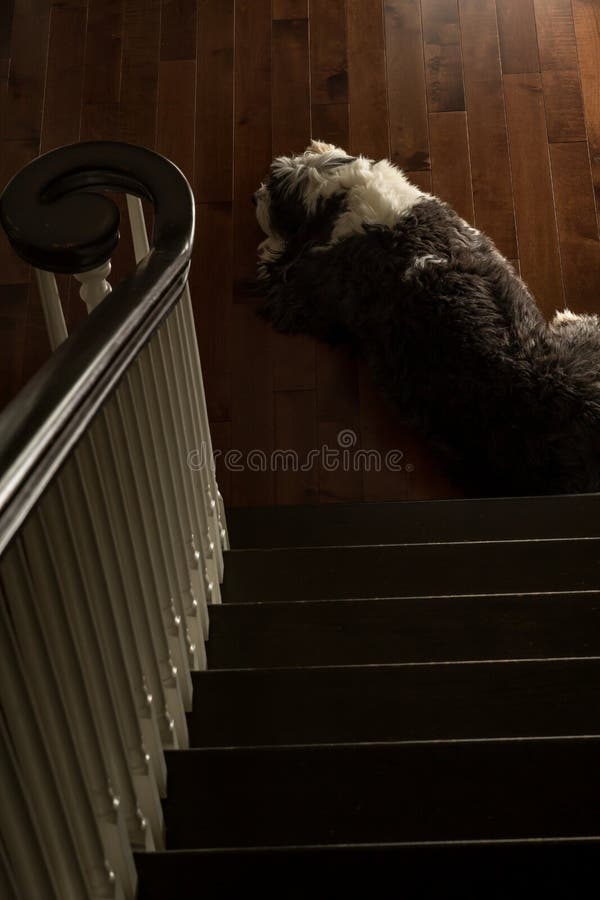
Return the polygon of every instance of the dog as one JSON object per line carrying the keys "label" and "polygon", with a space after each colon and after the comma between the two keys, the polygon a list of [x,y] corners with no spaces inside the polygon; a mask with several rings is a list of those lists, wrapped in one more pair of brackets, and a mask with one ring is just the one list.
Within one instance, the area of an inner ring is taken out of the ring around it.
{"label": "dog", "polygon": [[280,333],[304,333],[329,343],[345,342],[367,362],[377,382],[405,420],[419,429],[443,456],[450,474],[458,480],[467,495],[488,496],[574,493],[600,491],[600,317],[561,311],[548,323],[521,278],[485,234],[468,224],[445,203],[411,184],[400,170],[384,159],[378,162],[314,140],[302,155],[274,159],[267,179],[253,196],[258,222],[266,236],[259,249],[258,282],[264,300],[260,311]]}

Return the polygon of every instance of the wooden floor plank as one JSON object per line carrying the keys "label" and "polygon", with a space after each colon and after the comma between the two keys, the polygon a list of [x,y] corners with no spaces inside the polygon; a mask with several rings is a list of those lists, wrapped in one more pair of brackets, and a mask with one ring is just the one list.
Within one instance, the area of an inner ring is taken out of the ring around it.
{"label": "wooden floor plank", "polygon": [[196,60],[196,32],[197,0],[162,0],[161,19],[160,59],[164,61],[175,60]]}
{"label": "wooden floor plank", "polygon": [[[310,110],[310,78],[308,21],[304,19],[283,19],[272,22],[272,75],[271,86],[272,108],[272,156],[300,154],[306,147],[311,137]],[[304,336],[288,337],[273,333],[274,375],[274,390],[308,390],[315,388],[315,341]],[[314,415],[311,411],[311,421],[305,423],[308,429],[314,426]],[[277,431],[275,440],[279,443]]]}
{"label": "wooden floor plank", "polygon": [[273,0],[273,20],[299,19],[308,17],[309,0]]}
{"label": "wooden floor plank", "polygon": [[41,129],[42,111],[46,74],[50,17],[50,7],[47,0],[15,0],[13,17],[10,56],[10,67],[7,94],[4,100],[4,124],[2,136],[4,140],[34,141],[39,142]]}
{"label": "wooden floor plank", "polygon": [[348,62],[347,53],[346,0],[311,0],[310,11],[311,104],[320,106],[334,104],[348,104]]}
{"label": "wooden floor plank", "polygon": [[580,77],[578,71],[545,70],[542,75],[548,137],[549,143],[573,141],[583,141],[587,139],[582,97]]}
{"label": "wooden floor plank", "polygon": [[[426,92],[420,5],[419,0],[390,0],[385,5],[385,36],[391,160],[398,165],[409,170],[428,170],[430,166]],[[411,84],[411,90],[406,90],[406,84]]]}
{"label": "wooden floor plank", "polygon": [[573,0],[577,46],[581,75],[583,96],[595,194],[597,215],[600,224],[600,7],[597,3],[583,2],[579,0]]}
{"label": "wooden floor plank", "polygon": [[[271,131],[271,0],[235,0],[235,81],[233,243],[234,298],[243,301],[233,305],[231,341],[232,379],[232,447],[245,454],[253,450],[269,455],[274,445],[274,409],[271,328],[256,316],[254,303],[247,299],[248,280],[254,280],[256,271],[256,247],[263,236],[257,225],[251,200],[253,194],[267,173],[272,156]],[[274,480],[270,465],[252,465],[244,472],[232,472],[232,494],[234,505],[254,505],[259,502],[273,502]]]}
{"label": "wooden floor plank", "polygon": [[45,152],[60,146],[76,142],[80,134],[80,111],[82,102],[87,10],[84,3],[78,1],[77,5],[53,6],[51,13],[51,23],[49,40],[47,73],[45,89],[40,151]]}
{"label": "wooden floor plank", "polygon": [[495,8],[494,0],[459,0],[459,4],[471,165],[476,225],[489,235],[508,258],[518,257],[515,229],[510,169]]}
{"label": "wooden floor plank", "polygon": [[534,5],[541,70],[576,71],[578,65],[574,26],[571,0],[534,0]]}
{"label": "wooden floor plank", "polygon": [[595,207],[587,144],[581,143],[552,144],[550,148],[552,171],[566,304],[572,311],[600,313],[600,239]]}
{"label": "wooden floor plank", "polygon": [[315,390],[292,390],[276,392],[275,397],[275,428],[276,446],[280,454],[274,463],[275,473],[275,503],[283,504],[315,503],[318,498],[318,467],[312,453],[317,450],[317,430],[315,418]]}
{"label": "wooden floor plank", "polygon": [[[390,140],[388,122],[388,108],[386,91],[384,26],[381,3],[377,0],[347,0],[349,91],[350,113],[350,148],[352,153],[359,153],[377,159],[390,157]],[[365,72],[369,72],[369,77],[365,78]]]}
{"label": "wooden floor plank", "polygon": [[546,138],[546,126],[540,74],[532,73],[521,75],[505,75],[504,82],[518,238],[521,275],[541,307],[548,316],[564,306],[564,296],[551,176]]}
{"label": "wooden floor plank", "polygon": [[196,113],[196,174],[195,181],[197,202],[232,202],[233,148],[232,121],[233,117],[234,37],[234,0],[201,0],[198,4]]}
{"label": "wooden floor plank", "polygon": [[231,318],[233,241],[232,211],[230,203],[202,204],[196,206],[197,219],[195,242],[190,276],[191,296],[197,328],[197,334],[206,387],[206,393],[210,422],[231,421]]}
{"label": "wooden floor plank", "polygon": [[85,59],[84,103],[95,105],[99,104],[118,103],[120,94],[121,74],[122,26],[123,0],[89,0],[88,11]]}
{"label": "wooden floor plank", "polygon": [[142,145],[154,149],[156,142],[158,87],[158,76],[160,49],[161,0],[148,0],[142,5],[136,0],[123,0],[123,37],[122,70],[120,97],[120,128],[122,140]]}
{"label": "wooden floor plank", "polygon": [[[265,179],[272,157],[271,126],[271,0],[237,0],[235,7],[235,105],[234,137],[235,151],[234,184],[234,289],[238,297],[247,297],[247,283],[256,276],[256,248],[264,236],[258,227],[251,200],[261,181]],[[204,131],[204,139],[209,140],[214,123],[212,120]],[[248,71],[254,72],[254,78],[248,78]],[[216,92],[214,102],[221,103]]]}
{"label": "wooden floor plank", "polygon": [[428,109],[430,113],[465,109],[465,105],[460,38],[460,30],[457,0],[421,0],[426,79],[427,87]]}
{"label": "wooden floor plank", "polygon": [[192,59],[161,60],[159,66],[158,91],[157,131],[156,150],[172,161],[181,169],[193,188],[195,175],[194,157],[195,143],[195,106],[196,62]]}
{"label": "wooden floor plank", "polygon": [[540,71],[540,65],[538,52],[536,27],[533,0],[496,0],[502,68],[504,74],[519,74]]}
{"label": "wooden floor plank", "polygon": [[468,222],[474,222],[473,197],[470,172],[466,113],[458,111],[454,112],[430,113],[429,124],[431,150],[432,180],[433,192],[450,205]]}

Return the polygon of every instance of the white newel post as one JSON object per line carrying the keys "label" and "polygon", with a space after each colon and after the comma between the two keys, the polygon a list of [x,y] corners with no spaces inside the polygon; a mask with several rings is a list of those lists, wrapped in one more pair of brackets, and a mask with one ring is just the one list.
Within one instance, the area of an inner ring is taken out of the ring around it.
{"label": "white newel post", "polygon": [[102,265],[94,269],[73,275],[81,283],[80,296],[86,305],[89,313],[113,290],[107,279],[111,271],[111,263],[108,261]]}

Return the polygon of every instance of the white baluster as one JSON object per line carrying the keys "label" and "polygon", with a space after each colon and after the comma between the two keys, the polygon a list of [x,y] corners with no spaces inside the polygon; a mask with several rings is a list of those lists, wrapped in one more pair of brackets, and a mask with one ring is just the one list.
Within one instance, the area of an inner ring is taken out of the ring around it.
{"label": "white baluster", "polygon": [[111,263],[108,261],[98,267],[86,272],[77,273],[73,276],[81,283],[80,296],[86,305],[89,313],[113,290],[107,279],[111,271]]}
{"label": "white baluster", "polygon": [[[83,836],[75,833],[77,823],[72,819],[69,799],[62,794],[68,786],[58,782],[56,773],[59,762],[52,749],[60,735],[60,724],[49,731],[39,712],[46,715],[48,710],[36,703],[35,690],[31,682],[30,664],[40,667],[39,659],[24,659],[20,643],[26,635],[11,619],[19,604],[24,606],[31,601],[31,590],[26,583],[22,562],[13,552],[3,562],[3,581],[7,596],[15,599],[10,611],[3,603],[0,618],[0,667],[2,678],[2,704],[14,757],[12,763],[22,780],[20,785],[30,809],[34,808],[36,828],[48,867],[50,878],[58,896],[70,900],[85,900],[90,897],[111,896],[111,877],[105,866],[102,850],[91,873],[83,870],[85,856],[79,854],[76,841]],[[121,845],[123,862],[129,856],[129,865],[118,874],[125,876],[126,896],[134,900],[136,876],[130,849]],[[113,854],[110,861],[118,867]]]}
{"label": "white baluster", "polygon": [[46,271],[34,269],[51,349],[54,350],[67,338],[68,334],[61,302],[54,274]]}
{"label": "white baluster", "polygon": [[[209,463],[200,471],[202,501],[208,526],[208,534],[201,535],[203,553],[208,570],[208,580],[214,584],[212,602],[220,602],[218,583],[223,577],[223,550],[229,547],[224,507],[219,493],[212,462],[212,447],[200,361],[195,335],[189,287],[186,283],[182,298],[170,319],[168,327],[172,333],[177,319],[184,333],[177,343],[185,357],[177,362],[188,370],[188,388],[191,392],[192,406],[192,424],[197,450],[205,449]],[[137,198],[127,195],[127,201],[136,263],[150,251],[141,201]]]}

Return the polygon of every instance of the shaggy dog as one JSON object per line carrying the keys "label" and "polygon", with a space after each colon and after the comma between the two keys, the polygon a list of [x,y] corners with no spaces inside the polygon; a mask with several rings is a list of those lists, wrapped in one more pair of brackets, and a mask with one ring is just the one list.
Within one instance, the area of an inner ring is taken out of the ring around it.
{"label": "shaggy dog", "polygon": [[600,317],[560,312],[547,324],[523,282],[487,236],[466,223],[448,205],[415,187],[390,162],[350,156],[342,150],[315,140],[302,156],[275,158],[267,181],[254,195],[258,221],[268,238],[260,246],[259,280],[266,299],[262,312],[279,332],[309,334],[327,342],[347,342],[368,362],[376,380],[406,419],[418,427],[443,452],[452,472],[469,494],[506,495],[600,491]]}

